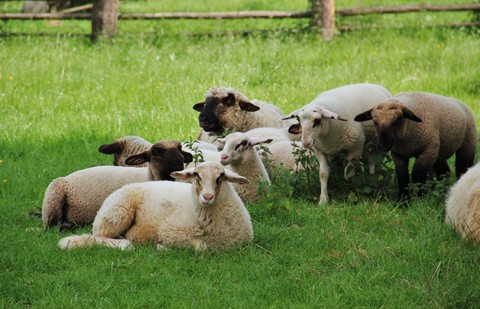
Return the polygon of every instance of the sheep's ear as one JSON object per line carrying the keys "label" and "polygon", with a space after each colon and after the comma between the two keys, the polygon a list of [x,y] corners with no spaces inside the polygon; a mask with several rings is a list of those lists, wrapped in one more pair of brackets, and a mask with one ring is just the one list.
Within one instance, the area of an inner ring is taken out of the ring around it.
{"label": "sheep's ear", "polygon": [[403,117],[404,116],[406,118],[416,122],[422,122],[422,120],[414,114],[411,110],[404,106],[402,106]]}
{"label": "sheep's ear", "polygon": [[184,181],[188,181],[195,177],[194,168],[190,168],[182,171],[179,171],[173,172],[169,175],[177,180]]}
{"label": "sheep's ear", "polygon": [[347,120],[341,117],[337,114],[333,112],[329,111],[325,109],[321,111],[321,115],[324,117],[337,120],[343,121],[347,121]]}
{"label": "sheep's ear", "polygon": [[302,132],[301,127],[301,125],[299,124],[294,124],[289,127],[288,132],[292,134],[300,134]]}
{"label": "sheep's ear", "polygon": [[355,116],[354,120],[358,122],[364,122],[362,121],[372,120],[373,118],[371,114],[373,108]]}
{"label": "sheep's ear", "polygon": [[249,180],[246,178],[230,170],[225,169],[224,171],[226,178],[226,180],[232,183],[245,184],[249,183]]}
{"label": "sheep's ear", "polygon": [[226,141],[225,138],[217,138],[216,141],[222,145],[225,145]]}
{"label": "sheep's ear", "polygon": [[265,138],[260,138],[250,137],[249,139],[250,144],[253,146],[260,144],[266,143],[270,143],[274,140]]}
{"label": "sheep's ear", "polygon": [[151,151],[148,150],[138,154],[133,155],[129,157],[125,160],[125,163],[129,165],[139,165],[148,162],[150,162],[151,158]]}
{"label": "sheep's ear", "polygon": [[184,163],[189,163],[193,161],[193,157],[191,153],[185,151],[181,151],[182,154],[184,159]]}
{"label": "sheep's ear", "polygon": [[240,109],[249,112],[254,112],[259,110],[260,108],[257,106],[249,102],[245,101],[240,101],[239,103]]}
{"label": "sheep's ear", "polygon": [[196,104],[193,106],[193,109],[199,112],[201,112],[203,109],[205,105],[205,102],[201,102]]}
{"label": "sheep's ear", "polygon": [[124,144],[120,142],[117,141],[110,144],[104,144],[100,146],[99,145],[98,151],[104,154],[110,154],[121,153],[121,152],[124,148]]}
{"label": "sheep's ear", "polygon": [[283,120],[287,120],[295,118],[299,115],[297,114],[302,110],[297,110],[290,113],[290,114],[283,118],[281,119]]}

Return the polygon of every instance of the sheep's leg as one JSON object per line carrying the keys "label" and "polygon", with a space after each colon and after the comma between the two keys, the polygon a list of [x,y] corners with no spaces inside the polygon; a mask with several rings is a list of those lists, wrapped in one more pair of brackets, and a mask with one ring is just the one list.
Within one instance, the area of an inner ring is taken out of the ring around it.
{"label": "sheep's leg", "polygon": [[[439,147],[432,147],[425,150],[417,157],[413,166],[412,175],[412,182],[421,186],[425,183],[427,176],[428,172],[432,169],[436,161],[436,156],[438,152]],[[425,195],[425,188],[420,187],[419,195]]]}
{"label": "sheep's leg", "polygon": [[349,180],[355,175],[356,165],[356,164],[362,156],[363,147],[356,147],[352,149],[351,149],[346,158],[348,163],[346,165],[344,169],[344,176],[345,180]]}
{"label": "sheep's leg", "polygon": [[456,174],[458,180],[467,170],[469,168],[474,165],[474,160],[476,148],[476,142],[473,145],[462,146],[456,153],[455,165],[456,169]]}
{"label": "sheep's leg", "polygon": [[399,191],[398,192],[398,200],[404,200],[402,199],[408,198],[408,187],[409,179],[408,168],[409,160],[406,158],[401,157],[393,153],[392,154],[392,158],[394,162],[395,167],[395,171],[398,184]]}
{"label": "sheep's leg", "polygon": [[319,199],[319,204],[323,204],[328,203],[329,199],[328,195],[327,186],[329,175],[329,169],[328,165],[327,158],[321,151],[317,150],[315,150],[315,154],[319,163],[319,176],[321,187],[321,191]]}
{"label": "sheep's leg", "polygon": [[441,179],[445,177],[450,173],[450,169],[446,160],[437,160],[434,165],[433,168],[436,174],[437,179]]}
{"label": "sheep's leg", "polygon": [[204,231],[201,227],[193,225],[180,225],[177,223],[170,223],[167,221],[158,228],[157,233],[159,244],[160,245],[156,247],[166,248],[174,246],[177,247],[187,247],[192,246],[196,251],[201,251],[206,249],[206,245],[203,239],[204,235]]}

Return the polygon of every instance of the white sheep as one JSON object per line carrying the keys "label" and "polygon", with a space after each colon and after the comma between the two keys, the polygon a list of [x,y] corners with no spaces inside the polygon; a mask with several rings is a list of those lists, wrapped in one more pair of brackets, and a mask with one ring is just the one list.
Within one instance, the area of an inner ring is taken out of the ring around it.
{"label": "white sheep", "polygon": [[[375,133],[373,124],[363,125],[354,121],[353,118],[361,111],[372,107],[392,97],[390,93],[382,85],[366,84],[352,84],[333,89],[322,93],[310,103],[291,113],[287,118],[296,118],[301,122],[290,127],[290,133],[302,133],[302,146],[313,150],[319,162],[319,174],[321,186],[321,193],[319,199],[319,205],[329,201],[327,186],[329,175],[327,156],[346,155],[347,163],[344,170],[344,176],[348,181],[355,173],[355,161],[361,158],[364,150],[364,145],[369,141],[375,141]],[[373,173],[375,169],[373,163],[370,161],[370,172]]]}
{"label": "white sheep", "polygon": [[199,123],[203,130],[200,132],[199,139],[212,142],[215,136],[221,136],[227,130],[230,132],[243,132],[260,127],[283,127],[287,125],[282,121],[284,114],[277,106],[256,100],[250,100],[237,90],[229,87],[212,87],[205,93],[205,101],[194,105],[193,109],[200,112],[199,119]]}
{"label": "white sheep", "polygon": [[179,142],[172,140],[164,140],[155,144],[148,150],[128,158],[125,163],[134,165],[149,162],[149,166],[141,168],[112,166],[98,166],[77,171],[64,177],[57,178],[50,183],[46,190],[42,208],[42,219],[45,228],[61,224],[61,230],[67,230],[82,225],[91,223],[106,197],[113,192],[126,184],[154,180],[174,180],[169,174],[184,169],[184,164],[192,161],[192,154],[182,151]]}
{"label": "white sheep", "polygon": [[[113,164],[116,166],[128,166],[125,164],[125,160],[129,157],[145,151],[151,148],[152,143],[138,136],[125,136],[115,140],[111,143],[99,146],[98,151],[104,154],[113,154]],[[148,166],[148,162],[144,163],[135,167],[144,167]]]}
{"label": "white sheep", "polygon": [[252,129],[245,132],[249,137],[262,138],[267,138],[272,139],[272,143],[283,141],[300,141],[301,137],[301,134],[293,134],[289,132],[289,126],[280,128],[268,127],[261,127]]}
{"label": "white sheep", "polygon": [[480,239],[480,162],[467,171],[450,189],[446,203],[446,211],[445,222],[450,226],[454,227],[463,240],[471,240],[475,245],[479,243]]}
{"label": "white sheep", "polygon": [[252,202],[256,201],[260,198],[259,193],[259,186],[260,182],[271,183],[268,174],[262,161],[254,146],[264,143],[270,143],[271,139],[252,138],[241,132],[236,132],[228,135],[224,138],[217,140],[224,145],[220,160],[221,164],[225,166],[228,165],[232,171],[242,175],[248,179],[250,183],[244,184],[235,184],[234,187],[242,199],[248,201]]}
{"label": "white sheep", "polygon": [[[398,185],[398,196],[400,200],[409,197],[408,187],[410,182],[409,171],[409,158],[415,158],[412,173],[412,182],[421,185],[425,183],[429,171],[433,169],[438,177],[447,176],[450,172],[447,160],[455,154],[455,165],[457,179],[473,165],[477,144],[477,138],[476,123],[471,109],[464,103],[454,98],[423,92],[404,92],[365,111],[356,116],[354,120],[373,123],[378,137],[378,143],[381,150],[390,151],[394,162]],[[423,189],[418,193],[423,194]]]}
{"label": "white sheep", "polygon": [[177,182],[160,181],[130,184],[116,191],[107,198],[98,213],[93,224],[93,235],[70,236],[59,240],[59,246],[63,249],[69,249],[97,244],[124,249],[130,247],[132,243],[154,242],[158,248],[183,247],[192,247],[196,250],[214,249],[221,250],[251,242],[253,238],[253,229],[250,216],[245,206],[229,182],[236,183],[246,183],[247,179],[231,171],[224,169],[219,163],[205,162],[194,168],[172,173],[172,177],[184,181],[192,181],[192,184]]}
{"label": "white sheep", "polygon": [[262,158],[262,160],[266,166],[280,166],[291,171],[296,171],[304,169],[304,166],[299,162],[297,162],[298,159],[295,154],[296,152],[305,151],[305,156],[310,157],[315,154],[309,149],[303,148],[302,143],[297,141],[278,141],[264,146],[267,150],[260,149],[259,153]]}

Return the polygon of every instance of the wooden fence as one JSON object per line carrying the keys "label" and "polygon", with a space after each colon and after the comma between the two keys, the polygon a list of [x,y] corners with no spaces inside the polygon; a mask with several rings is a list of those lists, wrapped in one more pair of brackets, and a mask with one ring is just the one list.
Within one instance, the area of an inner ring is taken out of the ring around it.
{"label": "wooden fence", "polygon": [[[350,16],[372,14],[422,12],[429,11],[433,12],[446,11],[475,11],[480,12],[480,4],[448,5],[415,5],[382,7],[361,7],[335,10],[334,0],[311,0],[311,11],[286,12],[282,11],[256,11],[189,13],[185,12],[169,13],[128,13],[118,14],[119,0],[93,0],[93,4],[83,6],[56,13],[0,13],[0,19],[5,20],[12,19],[29,20],[48,19],[52,20],[61,19],[84,19],[92,21],[92,41],[101,36],[108,37],[114,36],[117,32],[117,20],[150,19],[228,19],[255,18],[310,18],[312,29],[321,35],[326,40],[333,38],[335,31],[335,16]],[[92,9],[92,13],[77,13],[85,9]]]}

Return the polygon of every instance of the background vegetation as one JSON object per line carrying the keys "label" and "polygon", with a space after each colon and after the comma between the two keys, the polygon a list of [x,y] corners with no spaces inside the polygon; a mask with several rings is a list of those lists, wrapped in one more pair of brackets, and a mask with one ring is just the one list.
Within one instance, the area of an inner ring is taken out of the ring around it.
{"label": "background vegetation", "polygon": [[[479,120],[480,73],[479,34],[475,29],[453,29],[426,26],[446,21],[469,21],[473,15],[465,13],[417,13],[340,19],[339,24],[360,24],[367,29],[340,33],[331,42],[323,42],[311,35],[306,27],[308,20],[274,21],[193,21],[121,22],[119,36],[112,41],[92,45],[86,36],[72,36],[67,33],[88,34],[90,25],[88,21],[0,21],[0,32],[47,32],[52,34],[0,38],[0,224],[0,306],[5,307],[274,307],[476,307],[480,302],[479,250],[462,242],[444,223],[444,196],[431,195],[411,202],[409,208],[398,208],[392,200],[362,197],[356,203],[332,194],[333,202],[325,207],[293,194],[285,182],[276,182],[264,200],[248,206],[254,223],[255,239],[251,245],[227,252],[194,252],[190,250],[156,251],[153,246],[142,246],[128,253],[99,247],[63,253],[57,246],[58,240],[67,235],[56,230],[38,231],[42,221],[32,214],[40,209],[45,189],[52,179],[89,166],[110,164],[112,159],[97,152],[97,146],[124,135],[139,135],[151,141],[168,138],[186,140],[195,138],[198,132],[197,113],[191,107],[202,99],[206,90],[213,85],[227,85],[239,89],[248,97],[275,103],[287,113],[310,101],[320,92],[349,83],[368,82],[382,84],[393,93],[418,90],[453,96],[467,103]],[[209,11],[251,9],[306,10],[307,1],[228,1],[186,1],[122,2],[122,10]],[[244,29],[276,29],[284,27],[298,30],[261,32],[248,35],[192,35],[196,33]],[[393,1],[338,1],[338,7],[407,4]],[[15,2],[0,3],[0,9],[10,11],[20,8]],[[429,3],[464,3],[444,0]],[[88,227],[76,232],[89,232]]]}

